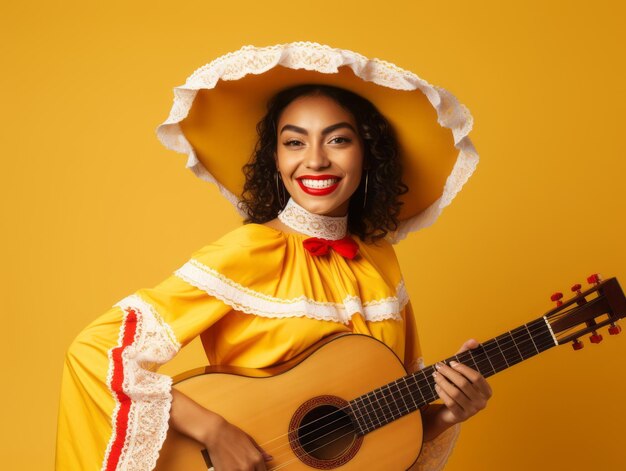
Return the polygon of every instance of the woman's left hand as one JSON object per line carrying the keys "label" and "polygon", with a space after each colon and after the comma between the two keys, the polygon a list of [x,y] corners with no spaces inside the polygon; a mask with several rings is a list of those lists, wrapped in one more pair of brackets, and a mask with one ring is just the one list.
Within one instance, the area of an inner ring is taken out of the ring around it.
{"label": "woman's left hand", "polygon": [[[486,407],[488,401],[492,395],[491,388],[483,376],[477,371],[463,364],[451,361],[449,366],[442,363],[436,364],[435,381],[435,388],[445,407],[441,407],[438,411],[438,422],[450,426],[466,420]],[[477,340],[471,339],[463,344],[457,354],[479,346]]]}

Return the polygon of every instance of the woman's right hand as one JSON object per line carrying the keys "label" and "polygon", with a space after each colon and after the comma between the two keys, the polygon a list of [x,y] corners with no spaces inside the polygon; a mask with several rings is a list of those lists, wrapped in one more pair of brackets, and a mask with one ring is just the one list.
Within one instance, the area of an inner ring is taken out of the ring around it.
{"label": "woman's right hand", "polygon": [[216,471],[266,471],[265,463],[273,458],[259,447],[253,439],[241,429],[227,421],[221,416],[214,414],[209,432],[204,442],[209,453],[212,464]]}
{"label": "woman's right hand", "polygon": [[265,463],[273,458],[256,444],[254,440],[242,430],[229,422],[218,414],[206,409],[176,389],[172,389],[173,400],[170,415],[170,425],[179,432],[192,438],[206,446],[215,471],[266,471]]}

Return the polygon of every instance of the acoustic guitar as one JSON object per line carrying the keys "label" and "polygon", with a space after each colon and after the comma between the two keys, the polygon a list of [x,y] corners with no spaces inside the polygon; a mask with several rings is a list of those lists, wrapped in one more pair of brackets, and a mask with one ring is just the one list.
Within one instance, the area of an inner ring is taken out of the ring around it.
{"label": "acoustic guitar", "polygon": [[[348,334],[328,338],[287,363],[259,370],[214,366],[193,370],[175,378],[176,388],[203,406],[218,413],[251,435],[274,459],[266,464],[269,470],[347,469],[407,470],[414,464],[421,451],[422,429],[419,409],[439,398],[434,390],[433,365],[409,375],[395,354],[381,342],[363,335]],[[602,339],[599,329],[608,325],[608,334],[615,335],[622,331],[616,321],[626,316],[626,298],[616,278],[600,281],[598,274],[587,279],[593,286],[583,292],[579,284],[572,287],[575,296],[564,302],[562,292],[551,296],[557,305],[543,316],[483,343],[479,347],[445,359],[444,364],[454,360],[472,367],[488,377],[558,345],[572,342],[575,351],[583,347],[580,337],[589,333],[591,343],[599,343]],[[211,467],[210,457],[203,445],[170,429],[155,469],[161,471],[205,471]]]}

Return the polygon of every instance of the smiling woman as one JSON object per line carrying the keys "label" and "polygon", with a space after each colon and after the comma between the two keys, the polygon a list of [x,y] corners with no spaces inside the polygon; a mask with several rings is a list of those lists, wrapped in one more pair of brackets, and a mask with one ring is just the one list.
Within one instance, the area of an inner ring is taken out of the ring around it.
{"label": "smiling woman", "polygon": [[282,112],[279,124],[279,143],[276,153],[278,171],[288,192],[295,201],[310,212],[331,216],[343,216],[347,214],[350,198],[359,186],[362,172],[363,156],[361,140],[355,129],[356,125],[351,113],[330,98],[322,95],[316,96],[305,96],[294,101]]}
{"label": "smiling woman", "polygon": [[[470,177],[478,159],[468,138],[470,114],[450,95],[400,68],[346,51],[308,43],[296,43],[268,48],[245,48],[198,69],[177,93],[171,116],[157,131],[165,144],[189,155],[188,165],[200,178],[217,183],[223,194],[243,211],[247,223],[198,250],[174,274],[152,289],[141,289],[121,300],[80,333],[69,348],[65,363],[57,443],[57,471],[100,468],[104,470],[193,469],[183,465],[167,469],[166,437],[182,436],[204,447],[204,456],[217,471],[283,469],[309,469],[310,462],[320,469],[362,469],[370,459],[351,445],[337,448],[346,434],[335,428],[321,452],[316,439],[305,439],[316,420],[307,412],[305,421],[278,421],[267,404],[272,388],[245,401],[219,389],[214,401],[199,404],[156,370],[193,339],[200,337],[210,364],[220,368],[264,369],[264,376],[337,335],[358,334],[378,340],[396,361],[398,376],[421,369],[421,354],[415,318],[392,244],[411,231],[432,223]],[[378,469],[406,469],[413,465],[428,471],[442,469],[455,441],[459,424],[484,408],[492,392],[482,375],[466,366],[452,363],[438,366],[430,392],[443,402],[416,414],[418,398],[412,396],[414,407],[393,415],[390,402],[372,413],[378,427],[405,416],[412,418],[405,433],[395,434],[387,445],[376,449]],[[304,397],[296,409],[319,402],[323,411],[341,404],[342,424],[363,435],[374,430],[356,427],[360,419],[342,405],[355,397],[340,391],[348,382],[337,365],[330,365],[336,380],[324,382],[324,393]],[[221,402],[261,423],[260,429],[249,429],[217,405]],[[392,127],[362,91],[393,111],[398,124]],[[254,123],[258,123],[256,148],[235,149],[247,140],[232,137],[254,131]],[[215,145],[223,144],[230,154],[220,161]],[[343,346],[344,367],[356,353]],[[205,470],[200,453],[190,455]],[[242,161],[252,154],[252,159],[242,169]],[[370,379],[366,367],[357,372]],[[461,349],[477,346],[470,340]],[[329,435],[316,428],[320,439]]]}
{"label": "smiling woman", "polygon": [[312,84],[296,86],[282,91],[269,101],[267,114],[258,124],[259,139],[253,159],[244,168],[246,179],[241,204],[248,216],[247,222],[266,223],[273,227],[285,229],[274,219],[285,206],[277,197],[287,192],[296,203],[311,212],[331,216],[348,216],[348,226],[351,233],[372,240],[381,239],[398,228],[399,196],[407,192],[407,187],[401,180],[402,170],[396,140],[391,127],[385,118],[371,102],[352,92],[337,87]]}

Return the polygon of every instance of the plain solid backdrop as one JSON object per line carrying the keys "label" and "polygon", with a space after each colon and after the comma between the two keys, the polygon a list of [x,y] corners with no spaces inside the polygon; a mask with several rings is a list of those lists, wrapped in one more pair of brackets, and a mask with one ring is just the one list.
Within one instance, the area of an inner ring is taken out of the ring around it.
{"label": "plain solid backdrop", "polygon": [[[2,428],[0,461],[3,469],[52,470],[59,387],[65,349],[79,330],[126,295],[159,282],[185,262],[190,254],[240,224],[240,219],[215,188],[199,180],[184,168],[185,157],[164,149],[156,139],[153,129],[168,116],[173,88],[204,63],[246,44],[265,45],[298,40],[316,41],[389,60],[454,93],[472,112],[476,122],[471,136],[482,158],[476,174],[436,225],[410,237],[396,248],[415,309],[428,364],[453,353],[468,336],[484,340],[539,316],[551,307],[550,293],[564,291],[593,271],[626,279],[623,127],[625,103],[623,2],[602,0],[592,2],[535,0],[519,2],[449,0],[444,2],[293,1],[243,2],[178,1],[6,2],[0,7],[2,183],[0,187],[2,212]],[[626,468],[623,442],[626,335],[611,337],[604,331],[605,342],[575,352],[565,345],[490,379],[495,395],[486,410],[466,423],[447,470],[613,470]],[[164,369],[171,372],[203,362],[197,343]]]}

